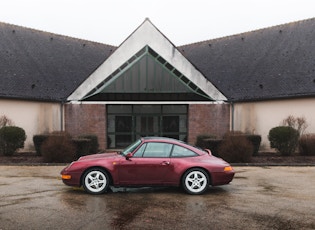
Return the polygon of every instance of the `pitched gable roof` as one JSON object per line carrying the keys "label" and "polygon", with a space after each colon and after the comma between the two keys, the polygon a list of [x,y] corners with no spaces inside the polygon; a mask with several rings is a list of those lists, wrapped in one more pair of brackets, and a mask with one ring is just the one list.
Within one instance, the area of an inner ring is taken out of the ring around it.
{"label": "pitched gable roof", "polygon": [[183,75],[187,77],[192,83],[198,87],[211,98],[215,100],[226,100],[226,97],[210,82],[187,60],[165,36],[147,19],[113,52],[113,53],[109,58],[78,87],[76,91],[71,94],[68,98],[69,101],[78,101],[84,99],[92,91],[97,90],[99,85],[101,87],[105,84],[107,79],[111,80],[115,71],[120,70],[122,65],[124,65],[135,55],[145,47],[149,47],[157,53],[167,62]]}
{"label": "pitched gable roof", "polygon": [[[107,76],[126,60],[136,52],[143,48],[144,44],[149,44],[171,63],[187,75],[193,77],[193,81],[204,90],[218,100],[225,100],[224,94],[230,101],[238,101],[261,100],[283,98],[315,96],[315,32],[315,19],[310,19],[227,37],[176,47],[147,20],[118,47],[67,37],[8,24],[0,23],[0,97],[36,100],[63,101],[73,92],[71,99],[77,99],[84,94],[84,87],[93,88],[97,81],[101,81],[103,77],[100,72],[106,70]],[[90,82],[88,78],[91,72],[94,80]],[[107,65],[101,64],[108,59]],[[81,90],[76,90],[81,84]],[[208,80],[204,79],[204,75]]]}
{"label": "pitched gable roof", "polygon": [[315,96],[315,19],[309,19],[250,32],[222,38],[210,40],[179,47],[178,48],[183,54],[188,59],[215,85],[227,96],[229,100],[236,101],[261,100],[307,96]]}
{"label": "pitched gable roof", "polygon": [[116,47],[88,41],[67,37],[8,24],[0,22],[0,97],[37,100],[60,101],[65,100],[111,53]]}

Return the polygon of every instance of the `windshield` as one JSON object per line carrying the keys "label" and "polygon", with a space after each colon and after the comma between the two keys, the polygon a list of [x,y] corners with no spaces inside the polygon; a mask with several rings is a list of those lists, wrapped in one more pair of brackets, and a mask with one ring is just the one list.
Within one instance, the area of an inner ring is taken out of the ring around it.
{"label": "windshield", "polygon": [[138,147],[141,142],[141,139],[138,140],[130,145],[122,151],[122,155],[124,155],[124,156],[131,152],[132,152]]}

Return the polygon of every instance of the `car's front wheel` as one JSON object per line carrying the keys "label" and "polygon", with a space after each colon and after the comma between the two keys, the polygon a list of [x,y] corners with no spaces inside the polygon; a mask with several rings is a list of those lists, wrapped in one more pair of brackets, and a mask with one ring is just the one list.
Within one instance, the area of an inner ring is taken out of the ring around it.
{"label": "car's front wheel", "polygon": [[85,191],[91,194],[101,194],[105,192],[108,189],[109,185],[109,177],[107,173],[103,170],[98,168],[91,168],[93,169],[89,169],[83,176],[83,182],[82,180],[83,186]]}
{"label": "car's front wheel", "polygon": [[209,186],[209,178],[208,174],[202,169],[196,168],[195,169],[191,169],[189,170],[184,174],[182,183],[183,187],[187,193],[196,195],[204,193],[208,188]]}

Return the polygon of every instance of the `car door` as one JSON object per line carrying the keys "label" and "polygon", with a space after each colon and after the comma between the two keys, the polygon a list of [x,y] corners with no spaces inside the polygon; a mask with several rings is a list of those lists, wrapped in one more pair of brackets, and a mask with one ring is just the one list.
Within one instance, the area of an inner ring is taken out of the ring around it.
{"label": "car door", "polygon": [[147,143],[142,155],[142,157],[134,158],[137,162],[137,179],[138,183],[143,184],[164,184],[167,180],[166,176],[171,170],[172,172],[172,167],[170,159],[170,154],[173,145],[168,143],[158,142],[150,142]]}
{"label": "car door", "polygon": [[131,158],[129,159],[125,157],[123,157],[118,164],[115,165],[115,170],[118,174],[118,181],[116,181],[117,184],[122,185],[136,185],[137,183],[137,168],[136,161],[135,161]]}
{"label": "car door", "polygon": [[125,184],[136,185],[151,185],[164,184],[167,180],[166,175],[172,170],[172,166],[170,160],[170,153],[173,145],[168,143],[158,142],[150,142],[142,145],[127,162],[122,163],[119,170],[120,170],[119,174],[121,179],[121,183]]}

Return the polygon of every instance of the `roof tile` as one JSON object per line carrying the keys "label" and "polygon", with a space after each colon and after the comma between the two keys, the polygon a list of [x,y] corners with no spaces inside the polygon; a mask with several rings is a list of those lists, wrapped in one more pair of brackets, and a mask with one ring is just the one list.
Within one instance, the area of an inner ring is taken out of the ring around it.
{"label": "roof tile", "polygon": [[0,82],[0,97],[39,100],[58,101],[62,101],[82,83],[102,62],[104,62],[116,47],[89,41],[72,38],[17,26],[4,23],[0,23]]}
{"label": "roof tile", "polygon": [[186,58],[190,60],[199,70],[231,100],[237,101],[258,100],[307,96],[315,96],[315,90],[315,19],[310,19],[302,21],[281,25],[222,38],[210,40],[178,47]]}

